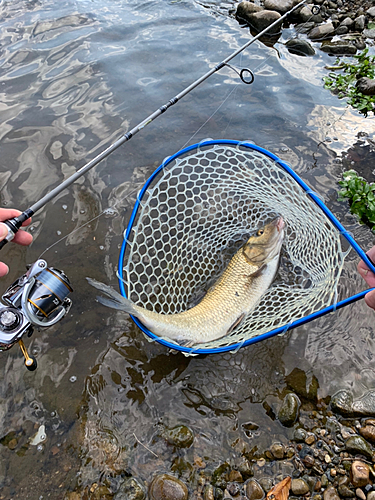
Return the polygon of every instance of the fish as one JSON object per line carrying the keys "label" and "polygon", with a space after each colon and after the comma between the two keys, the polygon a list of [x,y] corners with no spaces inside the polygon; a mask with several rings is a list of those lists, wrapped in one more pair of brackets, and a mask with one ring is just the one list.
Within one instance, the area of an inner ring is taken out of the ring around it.
{"label": "fish", "polygon": [[217,340],[230,334],[251,311],[255,309],[261,298],[273,282],[278,269],[281,249],[284,240],[285,224],[283,217],[279,216],[273,221],[257,230],[235,254],[222,274],[216,282],[197,305],[183,312],[172,314],[162,314],[154,312],[135,304],[129,299],[124,297],[110,287],[91,278],[87,278],[89,284],[104,293],[107,297],[98,296],[98,301],[104,305],[124,311],[138,318],[147,329],[158,336],[171,339],[183,346],[192,346]]}

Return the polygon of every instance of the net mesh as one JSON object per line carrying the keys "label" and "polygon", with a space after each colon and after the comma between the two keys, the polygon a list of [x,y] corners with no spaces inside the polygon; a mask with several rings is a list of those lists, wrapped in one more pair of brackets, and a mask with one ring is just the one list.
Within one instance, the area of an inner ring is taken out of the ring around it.
{"label": "net mesh", "polygon": [[281,214],[286,223],[286,234],[282,250],[280,267],[274,282],[255,308],[230,335],[215,341],[197,345],[199,349],[208,348],[213,349],[240,343],[278,327],[287,326],[294,321],[332,304],[345,256],[341,248],[340,234],[303,188],[276,161],[259,151],[238,145],[217,145],[199,148],[184,156],[176,158],[157,174],[140,201],[140,207],[128,238],[123,270],[127,296],[137,304],[162,314],[172,314],[184,311],[197,304],[221,274],[236,251],[260,227]]}

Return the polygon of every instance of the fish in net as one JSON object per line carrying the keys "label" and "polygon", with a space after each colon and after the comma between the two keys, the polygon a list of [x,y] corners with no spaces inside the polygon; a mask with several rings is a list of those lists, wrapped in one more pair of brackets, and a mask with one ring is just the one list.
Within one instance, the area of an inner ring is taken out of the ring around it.
{"label": "fish in net", "polygon": [[[189,355],[237,350],[241,347],[284,332],[363,297],[368,290],[337,303],[336,290],[346,255],[353,247],[367,264],[368,258],[349,234],[318,197],[285,163],[271,153],[250,143],[226,140],[214,141],[209,140],[187,148],[166,159],[147,181],[138,196],[125,234],[119,260],[119,282],[122,295],[129,298],[137,305],[161,314],[174,314],[185,311],[197,304],[222,273],[233,255],[259,227],[268,223],[277,216],[282,216],[286,226],[279,271],[273,283],[252,311],[225,337],[191,347],[184,347],[167,338],[160,337],[149,331],[136,317],[132,318],[150,340],[154,340]],[[343,236],[349,244],[344,250],[342,240]]]}

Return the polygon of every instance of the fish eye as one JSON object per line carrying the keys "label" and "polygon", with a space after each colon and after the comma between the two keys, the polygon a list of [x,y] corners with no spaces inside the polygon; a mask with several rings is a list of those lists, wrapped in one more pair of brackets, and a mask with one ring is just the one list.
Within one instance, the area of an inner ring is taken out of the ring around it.
{"label": "fish eye", "polygon": [[259,229],[256,234],[258,236],[260,236],[264,234],[264,229]]}

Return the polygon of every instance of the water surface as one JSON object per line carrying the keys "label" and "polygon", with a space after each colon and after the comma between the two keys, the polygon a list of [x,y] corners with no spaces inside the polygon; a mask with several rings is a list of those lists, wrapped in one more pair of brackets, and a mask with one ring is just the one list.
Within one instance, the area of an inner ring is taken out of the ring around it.
{"label": "water surface", "polygon": [[[10,275],[2,280],[2,291],[42,254],[51,266],[64,270],[73,283],[73,309],[59,325],[35,334],[27,344],[38,360],[38,371],[27,373],[17,346],[1,355],[0,436],[16,436],[16,448],[1,445],[0,480],[3,498],[63,498],[66,492],[108,479],[114,492],[122,471],[148,482],[154,473],[174,470],[179,456],[197,470],[193,462],[200,456],[210,469],[227,460],[235,465],[244,450],[258,446],[260,451],[274,440],[285,442],[291,432],[281,427],[267,408],[277,410],[286,381],[284,377],[297,368],[319,381],[319,397],[325,397],[346,386],[358,394],[374,385],[373,356],[373,313],[361,302],[281,336],[241,350],[236,354],[223,354],[187,359],[145,339],[127,316],[107,309],[95,302],[95,292],[86,284],[86,275],[115,285],[119,247],[138,189],[162,160],[185,146],[207,138],[249,140],[272,151],[286,161],[317,191],[365,250],[374,243],[370,229],[358,225],[345,204],[338,204],[335,194],[343,166],[338,160],[349,150],[349,165],[362,168],[371,177],[368,142],[358,143],[360,132],[374,133],[374,118],[365,119],[322,88],[324,65],[333,61],[320,51],[313,59],[290,55],[283,44],[293,32],[288,29],[273,49],[258,42],[233,61],[236,66],[252,68],[256,81],[250,86],[243,85],[231,68],[222,69],[33,217],[34,244],[26,249],[9,245],[1,254],[11,265]],[[0,75],[1,205],[27,208],[82,165],[248,40],[250,34],[229,13],[233,3],[181,1],[68,1],[63,3],[19,0],[0,4]],[[187,423],[195,433],[194,447],[179,453],[157,436],[161,427]],[[352,252],[344,269],[342,288],[349,295],[363,286],[355,270],[357,258]],[[38,447],[29,444],[30,439],[44,423],[47,439]],[[259,425],[260,432],[244,432],[249,421]]]}

